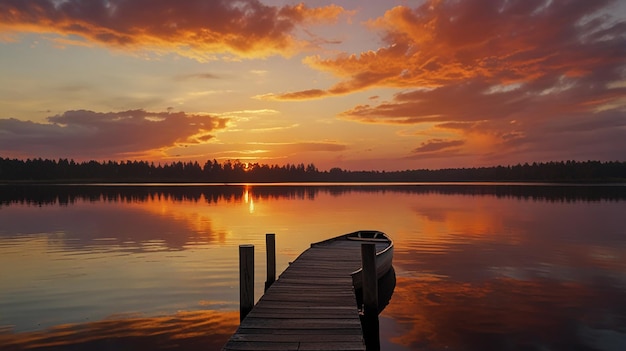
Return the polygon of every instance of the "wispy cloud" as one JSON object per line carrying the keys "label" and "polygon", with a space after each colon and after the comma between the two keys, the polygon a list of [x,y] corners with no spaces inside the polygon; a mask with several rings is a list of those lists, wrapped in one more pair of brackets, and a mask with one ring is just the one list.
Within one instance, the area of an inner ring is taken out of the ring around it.
{"label": "wispy cloud", "polygon": [[334,22],[346,12],[342,7],[334,5],[312,8],[302,4],[278,7],[265,5],[257,0],[220,1],[191,0],[174,2],[167,0],[118,0],[102,1],[80,0],[58,1],[53,0],[25,1],[0,0],[0,32],[25,32],[56,33],[62,35],[74,35],[89,41],[116,48],[135,50],[139,49],[176,51],[180,54],[202,60],[215,59],[214,54],[228,54],[240,57],[266,57],[272,55],[289,55],[307,44],[293,35],[295,27],[313,24]]}
{"label": "wispy cloud", "polygon": [[281,113],[277,110],[271,109],[257,109],[255,110],[242,110],[230,111],[217,114],[215,115],[232,117],[237,116],[250,116],[269,115],[273,115]]}
{"label": "wispy cloud", "polygon": [[292,142],[270,143],[261,142],[249,143],[247,144],[261,146],[268,148],[280,149],[283,152],[289,153],[316,152],[335,152],[347,150],[347,145],[342,143],[330,141],[303,141],[301,142]]}
{"label": "wispy cloud", "polygon": [[289,93],[282,93],[278,94],[270,93],[258,95],[254,96],[253,98],[261,100],[284,100],[282,101],[290,100],[294,101],[299,100],[307,100],[312,99],[319,98],[330,95],[327,91],[322,90],[318,89],[310,89],[307,90]]}
{"label": "wispy cloud", "polygon": [[448,140],[436,139],[432,139],[422,143],[420,146],[413,150],[413,153],[425,153],[443,150],[444,149],[449,149],[457,147],[463,145],[465,142],[462,140]]}
{"label": "wispy cloud", "polygon": [[225,118],[181,112],[150,112],[142,110],[134,110],[106,113],[83,110],[74,110],[46,118],[49,123],[39,123],[14,119],[0,119],[0,149],[7,153],[18,156],[36,155],[42,157],[72,157],[78,159],[118,158],[126,156],[144,156],[156,152],[183,145],[202,144],[212,139],[214,131],[225,128],[228,119]]}
{"label": "wispy cloud", "polygon": [[213,73],[206,72],[202,73],[198,73],[179,75],[174,77],[174,79],[178,81],[197,80],[214,80],[221,79],[223,78],[219,75]]}

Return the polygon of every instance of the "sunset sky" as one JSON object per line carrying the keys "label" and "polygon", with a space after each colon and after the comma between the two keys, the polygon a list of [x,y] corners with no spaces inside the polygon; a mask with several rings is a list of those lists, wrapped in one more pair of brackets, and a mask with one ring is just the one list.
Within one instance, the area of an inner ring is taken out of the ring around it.
{"label": "sunset sky", "polygon": [[0,158],[71,158],[75,160],[150,160],[155,162],[225,160],[274,164],[313,163],[319,168],[369,169],[386,170],[484,166],[567,160],[626,161],[626,2],[617,0],[470,0],[372,1],[184,0],[0,0]]}

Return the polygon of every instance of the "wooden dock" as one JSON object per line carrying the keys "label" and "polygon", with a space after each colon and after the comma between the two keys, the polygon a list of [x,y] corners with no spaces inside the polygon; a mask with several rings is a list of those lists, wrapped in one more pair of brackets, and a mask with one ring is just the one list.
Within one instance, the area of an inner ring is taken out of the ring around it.
{"label": "wooden dock", "polygon": [[351,274],[361,267],[361,243],[357,241],[329,241],[315,244],[300,255],[280,276],[261,298],[242,322],[237,331],[224,346],[223,351],[238,350],[365,350],[365,346]]}

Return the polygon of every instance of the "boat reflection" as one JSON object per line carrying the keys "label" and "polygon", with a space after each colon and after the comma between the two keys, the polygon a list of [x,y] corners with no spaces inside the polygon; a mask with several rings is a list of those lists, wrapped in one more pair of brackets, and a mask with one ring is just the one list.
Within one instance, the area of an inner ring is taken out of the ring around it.
{"label": "boat reflection", "polygon": [[[378,316],[367,316],[361,313],[360,316],[364,339],[367,351],[373,351],[380,350],[380,325]],[[396,276],[394,267],[392,266],[387,273],[378,280],[378,315],[389,305],[396,286]],[[363,306],[363,293],[362,289],[357,289],[355,292],[357,300],[357,306]]]}
{"label": "boat reflection", "polygon": [[[390,302],[394,292],[396,284],[396,274],[393,265],[378,281],[378,314],[380,314]],[[355,293],[357,301],[357,306],[363,306],[363,293],[362,289],[356,289]]]}

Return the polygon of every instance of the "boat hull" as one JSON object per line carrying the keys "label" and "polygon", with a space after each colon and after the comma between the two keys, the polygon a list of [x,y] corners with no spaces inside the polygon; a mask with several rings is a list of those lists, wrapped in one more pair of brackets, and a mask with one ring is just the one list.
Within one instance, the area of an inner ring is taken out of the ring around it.
{"label": "boat hull", "polygon": [[[385,275],[392,267],[393,253],[393,246],[387,250],[383,253],[379,255],[377,253],[376,262],[376,271],[377,279],[379,279]],[[361,289],[363,284],[362,269],[360,269],[352,273],[353,285],[355,289]]]}
{"label": "boat hull", "polygon": [[[372,243],[376,244],[376,271],[377,279],[379,279],[385,275],[392,267],[394,248],[393,240],[383,232],[372,230],[361,230],[346,234],[316,243],[314,243],[310,246],[322,245],[331,242],[341,240],[350,241],[356,244],[361,243]],[[354,288],[358,290],[362,288],[362,268],[360,268],[352,273],[351,273]]]}
{"label": "boat hull", "polygon": [[[384,233],[376,231],[361,231],[357,232],[351,233],[346,237],[350,240],[355,240],[364,243],[368,242],[376,244],[376,273],[377,279],[381,278],[392,268],[394,249],[393,241]],[[361,289],[363,284],[363,274],[362,268],[352,273],[353,285],[355,289]],[[354,239],[353,235],[355,234],[362,234]]]}

